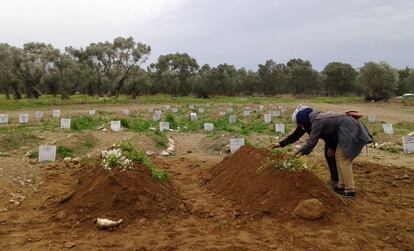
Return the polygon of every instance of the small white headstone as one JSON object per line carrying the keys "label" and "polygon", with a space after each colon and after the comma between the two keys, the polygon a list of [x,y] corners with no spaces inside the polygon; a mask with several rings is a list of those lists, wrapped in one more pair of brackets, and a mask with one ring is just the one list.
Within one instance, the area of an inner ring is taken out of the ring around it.
{"label": "small white headstone", "polygon": [[167,130],[168,132],[169,128],[169,122],[160,122],[159,126],[160,128],[161,133],[162,131]]}
{"label": "small white headstone", "polygon": [[162,113],[162,111],[160,110],[155,110],[154,113],[155,114],[161,115]]}
{"label": "small white headstone", "polygon": [[390,123],[386,123],[384,124],[383,125],[384,133],[388,134],[392,134],[394,133],[393,130],[393,125]]}
{"label": "small white headstone", "polygon": [[402,137],[403,145],[403,149],[405,153],[414,153],[414,136],[405,136],[407,137]]}
{"label": "small white headstone", "polygon": [[196,113],[191,113],[190,115],[190,119],[192,122],[197,121],[198,118]]}
{"label": "small white headstone", "polygon": [[205,111],[205,109],[203,108],[199,108],[199,113],[204,113]]}
{"label": "small white headstone", "polygon": [[280,133],[284,134],[285,132],[285,124],[275,124],[275,129],[276,133]]}
{"label": "small white headstone", "polygon": [[257,112],[255,113],[260,113],[264,108],[264,106],[262,105],[258,106],[257,106],[255,111]]}
{"label": "small white headstone", "polygon": [[167,110],[171,109],[171,105],[165,105],[165,109]]}
{"label": "small white headstone", "polygon": [[153,116],[153,121],[159,121],[161,118],[161,114],[159,113],[154,113]]}
{"label": "small white headstone", "polygon": [[237,151],[240,147],[245,145],[245,139],[243,138],[230,138],[230,149],[231,153],[233,153]]}
{"label": "small white headstone", "polygon": [[272,116],[270,115],[272,114],[264,114],[264,123],[267,124],[271,123]]}
{"label": "small white headstone", "polygon": [[376,120],[376,116],[372,114],[369,114],[368,117],[368,121],[371,122],[375,122]]}
{"label": "small white headstone", "polygon": [[228,107],[228,109],[227,109],[229,113],[232,113],[234,109],[232,108],[234,107]]}
{"label": "small white headstone", "polygon": [[246,110],[243,112],[243,116],[247,117],[250,116],[250,111],[249,110]]}
{"label": "small white headstone", "polygon": [[226,113],[222,111],[218,114],[221,116],[225,116],[226,114]]}
{"label": "small white headstone", "polygon": [[88,113],[90,116],[94,116],[96,114],[96,110],[89,110]]}
{"label": "small white headstone", "polygon": [[121,121],[111,121],[111,122],[110,126],[112,131],[117,132],[121,131]]}
{"label": "small white headstone", "polygon": [[154,108],[150,107],[146,110],[150,113],[153,113],[154,112]]}
{"label": "small white headstone", "polygon": [[0,114],[0,124],[8,124],[8,120],[9,120],[8,114]]}
{"label": "small white headstone", "polygon": [[122,111],[123,115],[128,116],[129,114],[129,110],[127,109],[125,109]]}
{"label": "small white headstone", "polygon": [[56,109],[52,111],[52,117],[55,118],[60,118],[61,114],[61,110],[58,110]]}
{"label": "small white headstone", "polygon": [[171,111],[173,113],[177,113],[178,112],[178,108],[172,108]]}
{"label": "small white headstone", "polygon": [[61,121],[61,129],[70,129],[71,125],[71,119],[62,118]]}
{"label": "small white headstone", "polygon": [[29,115],[27,114],[19,114],[19,123],[21,124],[25,124],[29,122]]}
{"label": "small white headstone", "polygon": [[190,104],[189,107],[189,109],[194,110],[195,108],[196,107],[192,104]]}
{"label": "small white headstone", "polygon": [[35,118],[41,120],[39,119],[43,119],[44,114],[43,111],[36,111],[35,114]]}
{"label": "small white headstone", "polygon": [[229,118],[229,123],[231,124],[236,123],[237,118],[236,115],[230,115]]}
{"label": "small white headstone", "polygon": [[204,123],[204,130],[207,131],[213,131],[214,129],[214,124],[212,123]]}
{"label": "small white headstone", "polygon": [[56,146],[52,146],[44,145],[43,146],[39,146],[39,161],[55,161],[56,159]]}

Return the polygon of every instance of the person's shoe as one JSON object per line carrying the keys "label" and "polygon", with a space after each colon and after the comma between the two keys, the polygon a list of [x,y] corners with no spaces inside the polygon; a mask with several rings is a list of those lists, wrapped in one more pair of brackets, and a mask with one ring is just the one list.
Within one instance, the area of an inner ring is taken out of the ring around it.
{"label": "person's shoe", "polygon": [[341,190],[335,190],[336,193],[346,198],[349,198],[354,199],[356,196],[356,192],[349,192],[343,189]]}

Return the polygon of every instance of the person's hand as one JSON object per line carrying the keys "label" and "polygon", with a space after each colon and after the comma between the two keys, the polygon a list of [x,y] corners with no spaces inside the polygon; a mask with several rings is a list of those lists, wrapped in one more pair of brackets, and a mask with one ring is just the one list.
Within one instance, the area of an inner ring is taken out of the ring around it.
{"label": "person's hand", "polygon": [[333,149],[329,148],[328,147],[327,153],[327,157],[331,158],[335,157],[335,151]]}
{"label": "person's hand", "polygon": [[275,148],[281,148],[281,145],[278,143],[277,143],[273,145],[273,148],[277,149]]}

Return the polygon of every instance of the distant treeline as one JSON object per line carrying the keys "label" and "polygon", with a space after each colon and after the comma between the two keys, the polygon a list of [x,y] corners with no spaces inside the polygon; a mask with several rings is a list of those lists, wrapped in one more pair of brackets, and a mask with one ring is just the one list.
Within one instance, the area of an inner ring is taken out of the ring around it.
{"label": "distant treeline", "polygon": [[110,42],[92,43],[84,48],[66,47],[63,52],[49,44],[39,43],[27,43],[22,48],[0,43],[0,91],[8,98],[20,99],[25,96],[30,99],[37,98],[43,94],[59,95],[62,99],[68,99],[72,94],[77,93],[100,96],[112,96],[117,97],[121,94],[130,95],[135,98],[141,95],[167,93],[174,97],[190,95],[207,98],[216,95],[236,96],[241,95],[276,95],[281,94],[330,96],[363,95],[369,99],[381,100],[408,92],[414,92],[414,72],[413,68],[396,69],[385,62],[369,62],[359,69],[355,69],[349,64],[338,62],[330,63],[320,72],[312,68],[311,62],[303,59],[291,59],[286,64],[269,60],[259,65],[257,72],[243,68],[238,69],[233,65],[224,63],[214,67],[207,64],[200,66],[195,59],[185,53],[168,54],[159,56],[158,61],[143,69],[142,65],[151,53],[151,46],[136,41],[131,37],[127,38],[119,37]]}

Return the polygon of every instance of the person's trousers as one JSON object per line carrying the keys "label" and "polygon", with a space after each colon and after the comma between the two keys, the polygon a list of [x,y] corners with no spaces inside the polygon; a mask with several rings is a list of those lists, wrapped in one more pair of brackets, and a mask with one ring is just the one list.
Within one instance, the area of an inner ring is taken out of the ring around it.
{"label": "person's trousers", "polygon": [[339,188],[343,188],[348,192],[354,192],[355,190],[355,186],[353,176],[352,164],[352,160],[347,157],[344,153],[341,147],[338,145],[335,153],[336,163],[338,169],[339,183]]}
{"label": "person's trousers", "polygon": [[329,155],[328,157],[328,149],[331,149],[334,153],[336,150],[337,145],[335,144],[325,144],[325,152],[324,150],[325,158],[326,160],[329,168],[330,174],[330,180],[335,183],[337,183],[339,180],[336,162],[335,156],[330,157]]}

